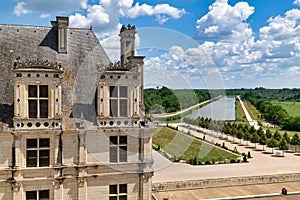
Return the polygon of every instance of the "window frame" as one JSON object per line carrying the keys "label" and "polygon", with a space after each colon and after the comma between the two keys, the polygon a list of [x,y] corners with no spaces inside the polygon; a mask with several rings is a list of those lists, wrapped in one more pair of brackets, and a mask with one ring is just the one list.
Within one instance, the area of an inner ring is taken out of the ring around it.
{"label": "window frame", "polygon": [[[114,185],[109,185],[109,200],[123,200],[127,200],[128,194],[128,184],[112,184]],[[122,192],[121,194],[121,190],[124,190],[120,188],[124,186],[125,186],[125,192]],[[111,187],[116,187],[116,193],[113,192],[115,192],[115,188],[114,191],[111,191]],[[124,198],[125,196],[125,199]]]}
{"label": "window frame", "polygon": [[[26,138],[26,161],[26,168],[34,168],[49,167],[50,165],[50,149],[51,145],[50,138]],[[30,139],[32,143],[35,139],[36,141],[36,145],[34,146],[29,146],[29,143]],[[31,152],[31,153],[35,152],[36,156],[29,158],[29,152]],[[42,140],[48,140],[46,144],[47,145],[43,145],[42,143]],[[42,164],[41,162],[43,159],[46,160],[46,165]],[[46,155],[42,155],[42,152],[47,152]],[[30,162],[29,162],[30,160],[34,162],[36,163],[34,164],[33,164]]]}
{"label": "window frame", "polygon": [[[39,85],[35,84],[28,84],[27,87],[27,95],[28,113],[28,118],[35,119],[44,119],[49,117],[49,85],[45,85],[43,84]],[[32,107],[35,108],[36,116],[31,115],[31,111],[30,113],[31,108],[31,104],[35,102],[37,104]],[[36,87],[36,96],[31,96],[31,89],[29,89],[34,87]],[[47,90],[46,96],[43,96],[42,94],[43,92],[41,88],[46,86]],[[48,103],[43,106],[47,105],[45,109],[42,109],[42,102],[46,102]],[[44,112],[46,113],[43,115],[44,114],[40,115]],[[41,111],[43,110],[43,112]]]}
{"label": "window frame", "polygon": [[[27,191],[25,192],[25,196],[26,200],[50,200],[50,190],[35,190],[33,191]],[[47,197],[45,198],[41,198],[42,194],[40,193],[44,192],[47,191],[48,195],[48,199]],[[28,198],[29,194],[29,193],[33,193],[37,194],[35,196],[35,198]]]}
{"label": "window frame", "polygon": [[[126,136],[109,136],[109,162],[112,163],[127,163],[128,161],[128,137]],[[113,138],[117,138],[115,143],[111,142]],[[122,138],[126,138],[126,140],[125,141],[121,141]]]}
{"label": "window frame", "polygon": [[[116,86],[109,86],[109,113],[110,117],[128,117],[128,86],[118,85]],[[115,107],[116,105],[116,109],[111,108],[113,103]],[[126,92],[123,91],[126,90]],[[115,112],[117,113],[114,113]]]}

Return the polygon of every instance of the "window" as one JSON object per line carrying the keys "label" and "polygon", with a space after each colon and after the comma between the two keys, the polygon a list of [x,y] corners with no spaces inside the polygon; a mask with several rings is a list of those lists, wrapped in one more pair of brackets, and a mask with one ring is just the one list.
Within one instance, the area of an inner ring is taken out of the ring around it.
{"label": "window", "polygon": [[127,103],[128,101],[128,87],[126,86],[110,86],[110,116],[115,117],[127,117],[128,113],[127,110],[128,110],[127,106],[128,107]]}
{"label": "window", "polygon": [[123,162],[127,162],[127,136],[110,136],[110,147],[109,145],[110,161],[112,163]]}
{"label": "window", "polygon": [[49,190],[40,190],[38,191],[26,191],[26,200],[47,200],[51,199],[49,197]]}
{"label": "window", "polygon": [[127,184],[122,184],[118,185],[110,185],[109,188],[109,200],[127,200]]}
{"label": "window", "polygon": [[48,86],[46,85],[28,85],[28,102],[29,118],[48,118]]}
{"label": "window", "polygon": [[27,139],[26,142],[26,166],[29,167],[42,167],[49,166],[49,162],[50,146],[50,142],[49,138],[41,138],[39,139]]}

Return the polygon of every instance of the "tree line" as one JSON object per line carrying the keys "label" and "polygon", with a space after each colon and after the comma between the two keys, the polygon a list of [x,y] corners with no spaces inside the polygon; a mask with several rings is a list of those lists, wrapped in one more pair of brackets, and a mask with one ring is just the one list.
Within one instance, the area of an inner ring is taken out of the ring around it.
{"label": "tree line", "polygon": [[188,118],[184,118],[184,122],[190,124],[200,126],[200,127],[216,131],[221,132],[222,138],[226,135],[232,135],[233,143],[236,138],[241,144],[241,140],[247,141],[247,146],[249,142],[254,143],[256,149],[256,144],[263,145],[263,151],[266,145],[271,148],[273,154],[273,150],[276,146],[281,150],[288,150],[290,145],[294,145],[295,147],[300,144],[299,134],[295,133],[291,139],[286,132],[282,135],[277,131],[273,133],[268,129],[265,132],[261,127],[257,130],[252,126],[240,124],[235,123],[209,119],[207,118],[199,117],[196,119]]}
{"label": "tree line", "polygon": [[252,92],[247,92],[242,95],[242,98],[248,101],[253,105],[255,106],[257,110],[259,110],[261,114],[260,118],[263,119],[263,118],[275,124],[279,125],[282,129],[286,130],[295,131],[300,131],[300,117],[295,117],[289,116],[285,109],[281,106],[272,104],[270,101],[262,99],[262,97],[259,92],[258,92],[250,91]]}
{"label": "tree line", "polygon": [[263,99],[267,101],[296,101],[300,102],[300,88],[293,88],[273,89],[267,89],[262,87],[258,87],[253,89],[252,88],[248,89],[244,88],[238,89],[226,89],[226,95],[231,96],[235,96],[239,95],[243,96],[246,93],[251,93],[256,95],[258,99]]}
{"label": "tree line", "polygon": [[181,89],[173,90],[164,86],[160,88],[159,87],[155,88],[149,88],[144,90],[144,102],[146,114],[147,113],[157,114],[162,113],[170,113],[178,111],[192,106],[204,101],[209,100],[211,95],[208,90],[195,90]]}

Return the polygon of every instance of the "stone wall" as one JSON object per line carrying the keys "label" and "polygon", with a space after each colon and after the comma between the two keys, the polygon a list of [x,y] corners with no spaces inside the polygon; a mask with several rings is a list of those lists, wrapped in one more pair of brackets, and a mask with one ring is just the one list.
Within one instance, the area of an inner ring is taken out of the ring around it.
{"label": "stone wall", "polygon": [[257,176],[241,177],[234,177],[214,179],[193,180],[187,181],[166,182],[162,183],[156,183],[152,184],[153,191],[167,191],[178,190],[195,189],[212,188],[216,187],[235,186],[247,185],[258,184],[263,184],[280,183],[285,182],[300,181],[300,173],[296,173],[294,174],[290,174],[268,175]]}

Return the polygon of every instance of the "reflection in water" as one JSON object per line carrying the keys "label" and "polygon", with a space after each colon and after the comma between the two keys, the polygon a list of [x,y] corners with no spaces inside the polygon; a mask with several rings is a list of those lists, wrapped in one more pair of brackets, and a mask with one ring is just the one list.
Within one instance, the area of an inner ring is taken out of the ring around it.
{"label": "reflection in water", "polygon": [[225,97],[227,98],[222,98],[194,111],[190,114],[185,117],[196,119],[197,117],[211,118],[215,120],[235,120],[235,98],[229,98]]}

